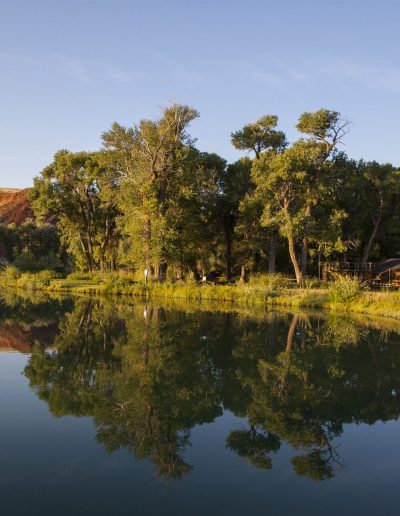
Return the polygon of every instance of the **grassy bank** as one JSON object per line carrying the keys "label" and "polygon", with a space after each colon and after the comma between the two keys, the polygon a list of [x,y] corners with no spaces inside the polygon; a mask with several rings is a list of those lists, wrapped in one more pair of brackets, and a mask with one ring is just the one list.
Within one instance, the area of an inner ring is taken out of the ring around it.
{"label": "grassy bank", "polygon": [[322,309],[338,312],[349,312],[389,317],[400,319],[400,293],[396,291],[388,292],[373,292],[365,290],[355,279],[340,278],[328,286],[314,281],[303,287],[298,287],[288,278],[278,275],[252,278],[247,284],[235,284],[229,285],[189,283],[182,282],[166,283],[151,282],[146,284],[135,281],[134,277],[128,274],[72,274],[66,277],[60,277],[50,271],[44,271],[37,273],[23,273],[13,267],[9,267],[0,273],[0,287],[75,294],[92,294],[110,296],[135,296],[144,299],[180,299],[196,301],[218,301],[235,305],[288,307],[295,309]]}

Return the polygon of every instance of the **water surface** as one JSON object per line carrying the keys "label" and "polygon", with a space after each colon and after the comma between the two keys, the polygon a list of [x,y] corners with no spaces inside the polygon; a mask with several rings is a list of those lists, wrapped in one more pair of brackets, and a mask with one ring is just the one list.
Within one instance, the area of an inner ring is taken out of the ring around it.
{"label": "water surface", "polygon": [[138,302],[126,304],[87,299],[20,298],[10,294],[0,301],[0,472],[1,514],[7,515],[221,515],[319,515],[398,514],[400,469],[400,348],[400,323],[312,314],[242,311],[229,311],[226,307],[188,306],[152,306]]}

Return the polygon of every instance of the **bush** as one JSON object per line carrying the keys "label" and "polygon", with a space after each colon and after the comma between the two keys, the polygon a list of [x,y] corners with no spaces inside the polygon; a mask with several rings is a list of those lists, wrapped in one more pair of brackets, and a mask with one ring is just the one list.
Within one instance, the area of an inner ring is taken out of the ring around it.
{"label": "bush", "polygon": [[22,273],[16,282],[16,286],[20,288],[33,289],[41,289],[48,286],[51,281],[59,277],[59,276],[55,271],[49,270],[45,270],[35,273]]}
{"label": "bush", "polygon": [[14,261],[15,266],[23,272],[33,271],[37,271],[38,270],[37,259],[33,257],[33,255],[26,253],[24,253],[17,256]]}
{"label": "bush", "polygon": [[255,275],[251,276],[248,282],[248,285],[257,289],[262,289],[270,291],[275,291],[287,288],[293,284],[293,280],[289,277],[279,273],[275,274],[263,274]]}
{"label": "bush", "polygon": [[57,271],[63,271],[64,269],[63,265],[60,260],[61,259],[57,258],[54,254],[49,254],[39,258],[38,263],[38,270],[43,271],[50,271],[48,270]]}
{"label": "bush", "polygon": [[189,286],[194,286],[200,283],[198,281],[193,275],[193,277],[187,276],[184,280],[184,284],[188,285]]}
{"label": "bush", "polygon": [[134,284],[133,278],[128,275],[123,275],[116,273],[107,275],[105,280],[104,280],[102,292],[106,294],[124,294],[129,292],[129,288]]}
{"label": "bush", "polygon": [[7,284],[15,282],[21,275],[21,271],[14,265],[9,264],[3,267],[2,268],[0,272],[0,283],[5,284]]}
{"label": "bush", "polygon": [[40,289],[49,285],[51,281],[59,277],[59,274],[52,270],[43,270],[35,273],[23,272],[13,265],[8,265],[0,274],[0,285],[15,287],[26,289]]}
{"label": "bush", "polygon": [[365,285],[357,278],[344,275],[337,275],[334,281],[330,283],[328,288],[329,292],[329,297],[331,301],[338,302],[346,302],[357,297],[365,289]]}
{"label": "bush", "polygon": [[23,272],[36,272],[44,270],[61,270],[63,267],[61,262],[54,254],[50,254],[42,256],[38,259],[29,253],[24,253],[17,256],[14,261],[15,266]]}
{"label": "bush", "polygon": [[78,271],[79,272],[74,272],[69,274],[67,277],[68,280],[79,281],[85,281],[91,279],[91,277],[90,273],[86,272]]}
{"label": "bush", "polygon": [[59,278],[59,274],[57,273],[53,270],[42,270],[35,275],[40,282],[48,284],[51,280]]}
{"label": "bush", "polygon": [[321,282],[318,278],[312,277],[305,277],[302,286],[302,288],[307,289],[312,289],[321,288],[322,285],[323,287],[323,282]]}
{"label": "bush", "polygon": [[93,284],[97,284],[102,283],[110,277],[111,273],[105,272],[95,271],[91,273],[89,272],[85,272],[79,271],[81,272],[75,272],[68,275],[67,278],[68,280],[88,283]]}

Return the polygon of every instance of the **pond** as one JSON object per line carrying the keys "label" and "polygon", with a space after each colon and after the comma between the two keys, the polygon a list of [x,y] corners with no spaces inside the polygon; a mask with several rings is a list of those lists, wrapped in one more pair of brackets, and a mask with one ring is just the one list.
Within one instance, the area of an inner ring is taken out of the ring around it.
{"label": "pond", "polygon": [[202,305],[125,303],[89,298],[56,298],[5,294],[0,299],[0,473],[1,513],[6,516],[23,515],[309,515],[398,515],[400,459],[400,322],[309,313],[291,313]]}

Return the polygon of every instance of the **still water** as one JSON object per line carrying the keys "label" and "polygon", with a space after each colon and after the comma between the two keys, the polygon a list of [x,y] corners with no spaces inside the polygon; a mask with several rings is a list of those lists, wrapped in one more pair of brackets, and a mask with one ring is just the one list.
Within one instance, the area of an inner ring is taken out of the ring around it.
{"label": "still water", "polygon": [[75,299],[25,298],[9,294],[0,299],[0,486],[2,515],[295,515],[398,515],[400,506],[400,322],[351,318],[326,315],[244,311],[227,311],[227,307],[144,305],[141,301],[123,304],[84,298]]}

